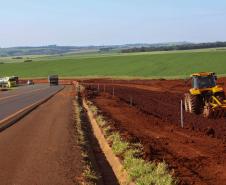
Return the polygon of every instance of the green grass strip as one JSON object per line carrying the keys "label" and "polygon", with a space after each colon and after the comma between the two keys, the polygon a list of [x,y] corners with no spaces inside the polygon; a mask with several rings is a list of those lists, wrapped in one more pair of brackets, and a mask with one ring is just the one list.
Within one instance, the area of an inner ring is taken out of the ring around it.
{"label": "green grass strip", "polygon": [[138,143],[137,145],[131,144],[126,141],[121,137],[119,132],[112,131],[110,124],[100,113],[96,106],[94,106],[92,102],[88,102],[88,106],[94,115],[96,119],[98,124],[102,130],[106,138],[110,144],[113,151],[116,156],[119,156],[122,160],[123,165],[128,174],[130,178],[130,181],[135,182],[136,185],[175,185],[176,181],[172,174],[174,172],[170,172],[166,163],[164,162],[158,163],[152,162],[148,162],[141,158],[137,157],[142,152],[141,148],[141,144]]}

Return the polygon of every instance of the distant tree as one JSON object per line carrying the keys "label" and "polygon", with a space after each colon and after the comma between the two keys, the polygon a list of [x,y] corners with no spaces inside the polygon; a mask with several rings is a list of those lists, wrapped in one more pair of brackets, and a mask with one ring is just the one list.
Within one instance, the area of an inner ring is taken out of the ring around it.
{"label": "distant tree", "polygon": [[181,50],[199,49],[212,48],[217,48],[226,47],[226,42],[216,42],[212,43],[208,43],[190,44],[175,45],[169,46],[158,46],[146,47],[134,48],[124,49],[120,51],[123,53],[140,52],[157,51],[164,51]]}
{"label": "distant tree", "polygon": [[28,60],[24,60],[24,62],[32,62],[32,60],[30,59],[26,59]]}
{"label": "distant tree", "polygon": [[23,57],[14,57],[11,59],[23,59]]}

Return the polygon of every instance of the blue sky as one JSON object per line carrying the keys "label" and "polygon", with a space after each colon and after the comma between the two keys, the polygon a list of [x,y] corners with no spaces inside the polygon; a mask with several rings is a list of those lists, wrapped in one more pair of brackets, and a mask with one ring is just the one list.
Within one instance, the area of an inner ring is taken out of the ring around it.
{"label": "blue sky", "polygon": [[63,0],[0,0],[0,47],[19,46],[31,46],[55,44],[60,45],[102,45],[115,44],[138,43],[151,43],[168,42],[185,41],[198,42],[221,41],[226,41],[226,0],[158,0]]}

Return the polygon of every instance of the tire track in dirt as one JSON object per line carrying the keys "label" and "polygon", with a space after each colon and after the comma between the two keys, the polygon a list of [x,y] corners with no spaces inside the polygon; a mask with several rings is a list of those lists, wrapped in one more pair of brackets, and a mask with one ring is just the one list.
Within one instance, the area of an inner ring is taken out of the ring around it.
{"label": "tire track in dirt", "polygon": [[226,179],[226,173],[224,169],[226,168],[226,158],[225,145],[216,139],[190,132],[191,131],[179,129],[167,125],[163,126],[164,122],[153,116],[144,114],[135,108],[131,108],[126,104],[116,99],[111,100],[109,96],[105,97],[101,96],[94,101],[107,117],[115,123],[116,129],[121,131],[124,136],[128,139],[138,138],[144,146],[145,153],[144,158],[147,160],[163,161],[164,160],[169,164],[170,168],[175,170],[175,176],[180,178],[180,184],[195,184],[199,185],[204,184],[210,184],[219,185],[223,184]]}
{"label": "tire track in dirt", "polygon": [[[105,91],[112,94],[112,90],[114,87],[114,95],[118,97],[123,101],[127,103],[130,103],[132,97],[133,104],[138,109],[146,114],[148,114],[160,119],[166,122],[165,124],[173,125],[178,126],[180,125],[180,102],[183,97],[183,93],[173,93],[168,91],[164,92],[159,92],[128,87],[119,86],[115,85],[108,85],[105,89]],[[209,119],[203,118],[201,114],[200,116],[190,114],[185,112],[184,116],[185,128],[187,128],[194,131],[201,132],[212,137],[216,138],[221,139],[226,143],[226,118],[219,119],[213,120],[215,119]]]}

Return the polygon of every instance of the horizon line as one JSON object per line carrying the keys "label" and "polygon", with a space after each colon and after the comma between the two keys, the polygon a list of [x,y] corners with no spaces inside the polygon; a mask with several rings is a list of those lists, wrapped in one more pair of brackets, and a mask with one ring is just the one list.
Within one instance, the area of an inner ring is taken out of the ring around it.
{"label": "horizon line", "polygon": [[100,45],[96,44],[86,45],[68,45],[54,44],[38,45],[22,45],[3,47],[0,46],[0,49],[18,48],[29,47],[29,48],[42,47],[48,47],[52,46],[65,47],[84,47],[82,48],[89,47],[101,47],[114,46],[118,46],[135,45],[154,45],[163,44],[178,43],[182,43],[195,44],[212,43],[222,42],[226,42],[226,41],[210,41],[200,42],[184,41],[174,41],[170,42],[170,41],[168,42],[163,42],[147,43],[141,43],[143,42],[137,43],[131,43],[115,44],[104,44]]}

